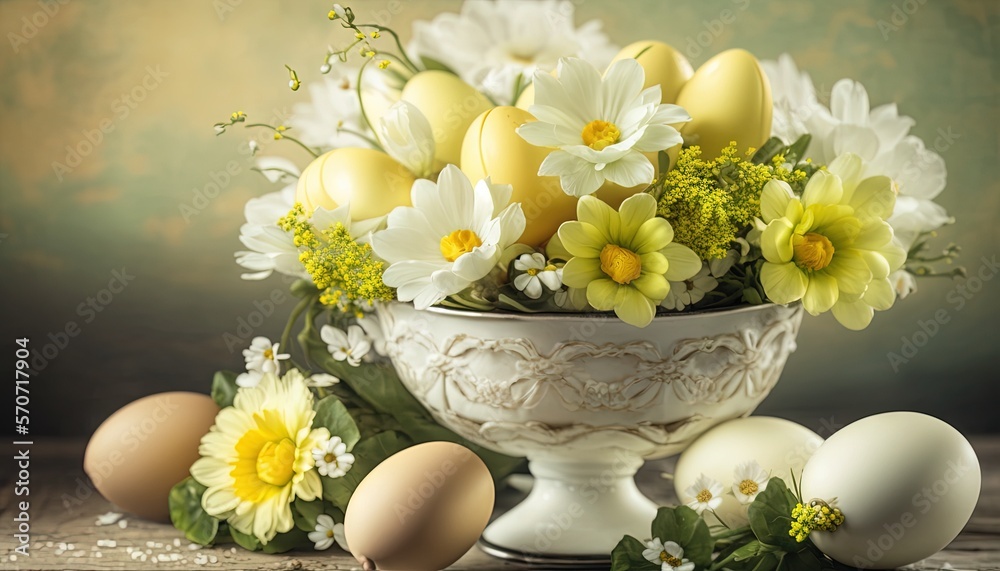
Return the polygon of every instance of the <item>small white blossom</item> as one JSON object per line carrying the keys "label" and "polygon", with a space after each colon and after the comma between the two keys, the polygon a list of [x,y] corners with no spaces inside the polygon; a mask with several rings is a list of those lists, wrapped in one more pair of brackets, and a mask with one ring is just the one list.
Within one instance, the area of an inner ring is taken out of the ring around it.
{"label": "small white blossom", "polygon": [[345,361],[351,366],[359,366],[362,359],[371,349],[371,343],[360,326],[356,325],[349,326],[347,332],[327,324],[321,330],[321,339],[328,344],[328,350],[336,361]]}
{"label": "small white blossom", "polygon": [[314,542],[314,548],[317,550],[325,550],[331,547],[335,541],[343,550],[348,551],[343,523],[335,523],[331,516],[324,514],[320,514],[317,519],[315,531],[309,532],[308,536],[309,540]]}
{"label": "small white blossom", "polygon": [[757,461],[748,461],[740,464],[734,469],[734,482],[732,486],[733,493],[741,505],[747,505],[754,501],[758,494],[764,491],[767,485],[768,479],[768,475],[763,469]]}
{"label": "small white blossom", "polygon": [[348,452],[346,445],[339,436],[333,436],[326,442],[319,447],[312,450],[312,454],[318,471],[321,476],[326,476],[332,478],[336,478],[344,476],[350,469],[355,461],[354,455]]}
{"label": "small white blossom", "polygon": [[377,355],[386,356],[386,342],[384,334],[377,318],[371,315],[365,315],[357,319],[358,323],[372,342],[372,348]]}
{"label": "small white blossom", "polygon": [[713,291],[718,285],[718,281],[710,273],[710,269],[707,265],[703,265],[702,269],[690,279],[682,281],[671,281],[668,293],[660,305],[667,309],[679,311],[690,305],[700,302],[708,292]]}
{"label": "small white blossom", "polygon": [[723,502],[723,486],[718,482],[702,473],[692,486],[688,487],[685,491],[686,496],[691,498],[686,504],[700,514],[706,510],[714,510]]}
{"label": "small white blossom", "polygon": [[519,271],[524,272],[515,277],[513,284],[516,289],[523,292],[531,299],[539,299],[543,292],[543,285],[551,291],[557,291],[562,285],[562,269],[548,263],[544,255],[537,253],[523,254],[514,261],[514,268]]}
{"label": "small white blossom", "polygon": [[663,542],[657,537],[645,542],[646,549],[642,552],[642,556],[648,561],[656,565],[660,565],[661,571],[693,571],[695,564],[687,559],[683,558],[684,550],[675,542],[671,541]]}
{"label": "small white blossom", "polygon": [[329,374],[323,373],[317,373],[310,376],[306,381],[307,386],[315,388],[331,386],[340,382],[339,378]]}
{"label": "small white blossom", "polygon": [[267,337],[259,336],[253,339],[249,348],[243,351],[247,369],[248,372],[272,373],[276,374],[280,372],[280,365],[279,361],[289,359],[291,355],[279,353],[279,343],[272,343]]}

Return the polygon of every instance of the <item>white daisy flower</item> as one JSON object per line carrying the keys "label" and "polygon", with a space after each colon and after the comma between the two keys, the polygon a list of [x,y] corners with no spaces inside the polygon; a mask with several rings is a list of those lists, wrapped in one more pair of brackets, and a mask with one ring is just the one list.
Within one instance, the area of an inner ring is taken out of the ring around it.
{"label": "white daisy flower", "polygon": [[371,343],[360,326],[356,325],[349,326],[347,332],[330,325],[324,325],[321,330],[321,339],[328,344],[328,350],[336,361],[345,361],[351,366],[359,366],[363,357],[371,350]]}
{"label": "white daisy flower", "polygon": [[668,294],[660,304],[663,308],[679,311],[690,305],[696,304],[704,298],[705,294],[718,287],[718,281],[711,275],[709,265],[704,263],[702,269],[690,279],[682,281],[670,281]]}
{"label": "white daisy flower", "polygon": [[461,14],[442,13],[430,21],[416,21],[413,26],[413,41],[409,48],[418,55],[436,60],[452,69],[466,82],[487,93],[500,105],[513,104],[515,85],[528,83],[536,70],[548,72],[556,68],[560,57],[579,56],[604,70],[618,50],[601,30],[601,22],[593,20],[579,27],[574,27],[574,4],[567,0],[546,0],[527,2],[520,0],[468,0],[462,4]]}
{"label": "white daisy flower", "polygon": [[543,292],[543,284],[549,291],[558,291],[562,285],[562,269],[548,263],[544,255],[540,253],[525,254],[518,257],[514,262],[514,269],[523,272],[515,277],[513,284],[516,289],[523,292],[529,299],[539,299]]}
{"label": "white daisy flower", "polygon": [[[319,79],[308,83],[310,102],[298,102],[293,106],[291,115],[285,123],[294,130],[297,138],[307,145],[325,150],[346,147],[370,147],[368,141],[354,133],[370,136],[370,132],[362,116],[356,86],[358,75],[358,68],[344,64],[338,64],[326,75]],[[363,83],[367,88],[367,80]]]}
{"label": "white daisy flower", "polygon": [[655,171],[653,165],[643,153],[664,150],[682,143],[682,136],[672,125],[690,120],[690,116],[680,106],[660,103],[661,96],[659,84],[643,90],[644,70],[635,59],[626,59],[615,62],[603,77],[595,66],[577,58],[560,59],[557,78],[543,72],[535,73],[535,104],[528,109],[538,120],[518,127],[518,134],[533,145],[559,148],[547,156],[540,166],[538,175],[559,175],[562,188],[567,194],[578,197],[594,193],[608,180],[626,187],[652,183]]}
{"label": "white daisy flower", "polygon": [[642,556],[648,561],[656,565],[660,565],[661,571],[693,571],[695,564],[687,559],[683,558],[684,550],[675,542],[671,541],[663,542],[657,537],[645,542],[646,549],[642,552]]}
{"label": "white daisy flower", "polygon": [[332,478],[336,478],[344,476],[350,469],[355,461],[354,455],[348,452],[346,445],[339,436],[333,436],[319,447],[312,450],[315,465],[320,475]]}
{"label": "white daisy flower", "polygon": [[[292,236],[277,226],[277,221],[291,210],[295,202],[295,184],[289,184],[280,191],[267,194],[249,200],[244,208],[244,212],[247,222],[241,227],[239,240],[250,251],[239,251],[235,254],[237,264],[252,272],[241,274],[244,280],[259,280],[267,278],[275,271],[298,278],[309,279],[309,276],[299,259],[299,252],[293,241]],[[262,171],[271,175],[276,171]]]}
{"label": "white daisy flower", "polygon": [[340,382],[339,377],[324,373],[315,373],[306,379],[306,386],[314,388],[322,388],[331,386]]}
{"label": "white daisy flower", "polygon": [[418,309],[424,309],[462,291],[489,274],[497,264],[504,249],[519,238],[525,227],[525,217],[519,203],[509,204],[512,186],[492,184],[488,179],[479,181],[474,188],[468,179],[455,165],[447,165],[440,174],[437,183],[419,178],[413,185],[411,193],[413,207],[397,207],[389,214],[385,230],[374,233],[372,243],[375,252],[389,264],[383,276],[383,282],[396,289],[399,301],[412,301]]}
{"label": "white daisy flower", "polygon": [[308,539],[313,542],[315,550],[325,550],[329,548],[336,542],[343,550],[348,551],[343,523],[335,523],[331,516],[324,514],[320,514],[317,518],[315,531],[308,533]]}
{"label": "white daisy flower", "polygon": [[723,502],[723,486],[717,481],[703,474],[701,474],[694,484],[685,490],[685,494],[692,499],[686,504],[700,514],[706,510],[714,510]]}
{"label": "white daisy flower", "polygon": [[400,101],[391,106],[380,121],[380,140],[386,152],[413,173],[417,178],[430,178],[434,171],[435,144],[432,127],[421,111],[410,102]]}
{"label": "white daisy flower", "polygon": [[273,343],[266,337],[258,336],[254,337],[249,348],[243,351],[247,371],[254,371],[264,373],[272,373],[276,374],[280,372],[280,365],[279,361],[290,359],[290,354],[283,354],[279,352],[279,343]]}
{"label": "white daisy flower", "polygon": [[757,461],[748,461],[737,465],[734,471],[732,490],[738,501],[743,505],[747,505],[754,501],[758,494],[766,489],[768,481],[768,475],[763,469]]}

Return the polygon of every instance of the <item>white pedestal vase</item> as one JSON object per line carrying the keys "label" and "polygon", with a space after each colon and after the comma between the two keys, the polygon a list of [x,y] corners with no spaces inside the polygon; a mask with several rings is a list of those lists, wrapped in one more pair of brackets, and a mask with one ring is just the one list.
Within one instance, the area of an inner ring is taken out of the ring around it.
{"label": "white pedestal vase", "polygon": [[378,309],[388,353],[405,385],[439,422],[471,441],[498,452],[527,457],[536,482],[527,499],[487,527],[480,545],[491,554],[527,561],[577,565],[609,561],[611,550],[625,533],[644,539],[657,507],[636,489],[633,476],[644,460],[680,453],[693,439],[720,422],[750,414],[774,387],[789,354],[793,351],[802,312],[801,306],[764,305],[727,310],[656,317],[648,327],[639,329],[606,315],[481,313],[434,308],[420,312],[408,304],[392,303]]}

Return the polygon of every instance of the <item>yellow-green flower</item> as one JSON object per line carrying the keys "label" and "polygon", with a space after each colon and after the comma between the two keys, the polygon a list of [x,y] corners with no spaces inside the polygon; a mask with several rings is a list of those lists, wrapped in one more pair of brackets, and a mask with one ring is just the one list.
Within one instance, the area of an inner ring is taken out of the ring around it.
{"label": "yellow-green flower", "polygon": [[668,280],[679,281],[690,278],[701,269],[701,261],[689,248],[672,242],[673,231],[669,222],[656,216],[656,201],[652,196],[643,193],[627,198],[617,212],[603,201],[592,196],[583,196],[578,200],[577,221],[564,222],[557,233],[562,244],[572,257],[563,268],[563,283],[571,288],[586,288],[588,303],[599,311],[613,310],[623,321],[639,327],[648,326],[654,315],[657,304],[665,298],[669,290]]}
{"label": "yellow-green flower", "polygon": [[[800,300],[810,314],[817,315],[831,309],[843,298],[847,304],[863,300],[871,306],[885,306],[881,281],[887,277],[891,266],[888,260],[893,234],[885,220],[892,212],[896,199],[891,180],[883,175],[861,179],[861,161],[856,155],[845,154],[830,164],[827,171],[817,172],[808,182],[801,198],[795,197],[787,183],[775,180],[765,186],[761,199],[761,213],[766,226],[761,235],[761,248],[765,259],[760,276],[766,294],[772,302],[785,304]],[[853,311],[836,311],[835,316],[849,327],[863,328]],[[869,290],[873,280],[879,280],[875,287]]]}
{"label": "yellow-green flower", "polygon": [[201,457],[190,468],[195,480],[208,488],[202,498],[202,506],[208,514],[227,521],[231,527],[244,534],[251,534],[265,545],[278,534],[290,531],[294,524],[290,505],[297,497],[310,502],[323,494],[320,476],[314,468],[313,450],[331,437],[327,428],[311,428],[314,416],[313,397],[301,373],[294,369],[280,379],[274,373],[265,373],[257,386],[238,390],[233,406],[220,411],[210,432],[202,438],[199,450]]}

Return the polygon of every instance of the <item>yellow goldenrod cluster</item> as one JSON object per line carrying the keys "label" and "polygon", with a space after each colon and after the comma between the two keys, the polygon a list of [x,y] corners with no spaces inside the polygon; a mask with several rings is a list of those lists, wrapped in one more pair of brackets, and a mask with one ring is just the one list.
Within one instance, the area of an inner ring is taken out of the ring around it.
{"label": "yellow goldenrod cluster", "polygon": [[303,206],[298,204],[278,223],[280,228],[293,235],[294,244],[301,249],[299,258],[315,284],[322,292],[320,300],[324,305],[336,306],[344,311],[357,311],[358,304],[393,300],[395,296],[394,291],[383,282],[382,277],[385,268],[383,262],[375,258],[369,244],[360,244],[350,237],[349,230],[340,222],[325,230],[319,231],[306,219]]}
{"label": "yellow goldenrod cluster", "polygon": [[701,150],[697,145],[681,151],[675,167],[665,176],[657,214],[669,220],[675,232],[674,240],[691,248],[703,259],[708,260],[724,257],[731,243],[754,218],[760,215],[760,197],[764,185],[772,179],[783,180],[795,187],[806,178],[806,173],[800,170],[789,170],[782,165],[784,157],[776,156],[770,164],[755,164],[749,158],[753,150],[744,158],[737,156],[736,142],[732,142],[717,159],[707,161],[700,158]]}
{"label": "yellow goldenrod cluster", "polygon": [[797,542],[804,542],[811,532],[817,530],[831,532],[835,531],[844,523],[845,519],[839,508],[832,508],[825,502],[814,500],[808,504],[797,503],[791,514],[792,520],[789,535],[795,538]]}

